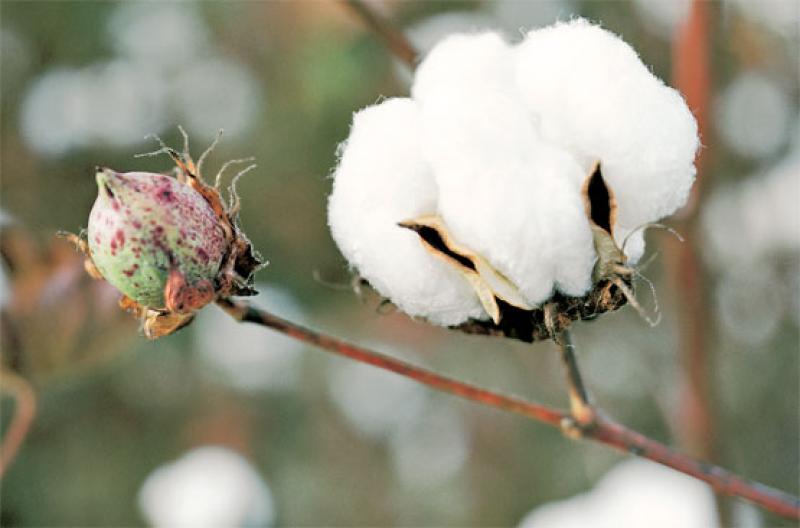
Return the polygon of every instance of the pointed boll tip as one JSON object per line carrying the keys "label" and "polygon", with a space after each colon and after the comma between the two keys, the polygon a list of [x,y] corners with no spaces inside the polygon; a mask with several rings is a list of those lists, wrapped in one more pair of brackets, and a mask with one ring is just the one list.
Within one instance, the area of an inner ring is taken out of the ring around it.
{"label": "pointed boll tip", "polygon": [[95,177],[100,193],[113,198],[113,190],[115,186],[115,177],[116,173],[112,170],[106,167],[97,166],[95,169]]}

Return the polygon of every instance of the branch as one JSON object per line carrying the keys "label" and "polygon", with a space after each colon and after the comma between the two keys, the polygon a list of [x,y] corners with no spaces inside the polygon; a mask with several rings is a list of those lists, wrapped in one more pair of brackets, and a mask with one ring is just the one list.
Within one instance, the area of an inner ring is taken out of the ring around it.
{"label": "branch", "polygon": [[[313,345],[329,352],[396,373],[438,390],[491,407],[507,411],[559,428],[573,419],[570,415],[557,409],[505,395],[450,378],[400,360],[303,327],[241,301],[222,299],[217,302],[227,313],[237,320],[266,326],[300,341]],[[581,430],[581,436],[637,456],[657,462],[710,484],[719,493],[747,499],[767,510],[785,517],[800,519],[800,499],[781,491],[756,482],[747,480],[727,470],[689,457],[674,451],[667,446],[629,429],[596,411],[595,421]]]}
{"label": "branch", "polygon": [[0,391],[8,394],[15,399],[15,413],[10,425],[0,445],[0,476],[1,478],[13,460],[28,432],[36,412],[36,401],[35,394],[29,383],[22,377],[6,369],[2,369],[0,376]]}
{"label": "branch", "polygon": [[412,70],[416,67],[417,61],[419,57],[419,53],[404,34],[396,28],[383,16],[377,12],[364,0],[342,0],[344,5],[350,9],[354,14],[364,22],[366,26],[380,38],[395,57],[401,61]]}

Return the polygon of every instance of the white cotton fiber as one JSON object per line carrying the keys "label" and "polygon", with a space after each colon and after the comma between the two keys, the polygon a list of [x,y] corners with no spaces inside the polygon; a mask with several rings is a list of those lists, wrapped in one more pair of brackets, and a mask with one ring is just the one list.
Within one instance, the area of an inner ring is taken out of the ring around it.
{"label": "white cotton fiber", "polygon": [[442,41],[418,68],[412,92],[422,109],[423,151],[432,168],[440,191],[439,212],[456,240],[480,254],[519,288],[528,303],[537,305],[551,297],[556,282],[562,293],[580,295],[589,288],[594,256],[591,233],[579,190],[585,176],[570,154],[543,142],[522,102],[514,82],[513,48],[494,32],[470,35],[454,35]]}
{"label": "white cotton fiber", "polygon": [[685,202],[694,179],[694,155],[699,145],[696,122],[679,93],[665,85],[649,71],[629,45],[608,31],[580,19],[530,32],[516,51],[517,79],[523,99],[534,119],[538,119],[543,137],[569,149],[587,171],[596,160],[601,160],[604,178],[618,199],[618,226],[630,229],[672,213]]}
{"label": "white cotton fiber", "polygon": [[439,95],[455,94],[465,89],[481,90],[488,92],[516,92],[513,85],[514,67],[512,49],[498,34],[489,32],[469,34],[455,34],[444,39],[433,48],[416,70],[411,92],[414,99],[423,103],[429,98]]}
{"label": "white cotton fiber", "polygon": [[454,242],[479,255],[513,284],[528,304],[540,307],[556,291],[580,297],[590,289],[596,254],[582,195],[583,184],[598,160],[607,185],[616,196],[618,208],[614,233],[619,243],[632,232],[626,251],[633,263],[644,251],[642,232],[634,229],[673,212],[685,202],[695,174],[693,162],[698,143],[696,123],[680,95],[653,76],[630,46],[612,34],[581,19],[532,31],[515,47],[493,33],[449,35],[434,48],[417,69],[409,99],[393,99],[357,113],[337,170],[329,208],[330,223],[334,238],[351,265],[380,292],[409,314],[428,318],[433,323],[449,325],[487,316],[467,280],[453,266],[427,252],[417,234],[395,224],[422,215],[439,215]]}
{"label": "white cotton fiber", "polygon": [[380,294],[390,299],[402,310],[411,315],[425,317],[435,324],[446,325],[458,324],[470,318],[485,317],[482,307],[469,285],[457,271],[425,250],[416,233],[398,226],[398,222],[436,212],[437,189],[428,165],[421,157],[419,127],[419,111],[416,103],[408,99],[390,99],[356,114],[335,175],[334,186],[329,203],[329,222],[334,239],[349,262]]}

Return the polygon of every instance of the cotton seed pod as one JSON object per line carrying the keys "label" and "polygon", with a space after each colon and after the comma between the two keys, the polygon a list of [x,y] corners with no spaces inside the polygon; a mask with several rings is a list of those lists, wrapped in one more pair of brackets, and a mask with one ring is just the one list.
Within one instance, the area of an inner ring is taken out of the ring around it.
{"label": "cotton seed pod", "polygon": [[[89,217],[88,230],[82,235],[64,234],[87,256],[86,269],[95,279],[105,279],[123,294],[119,305],[141,319],[145,336],[153,339],[172,333],[190,323],[196,311],[209,303],[235,295],[253,295],[254,273],[263,266],[262,260],[240,229],[238,222],[239,197],[231,184],[229,204],[225,203],[218,189],[221,172],[217,177],[215,186],[207,185],[201,177],[199,167],[208,150],[196,166],[185,148],[181,154],[162,144],[158,153],[167,153],[177,165],[174,176],[140,172],[120,173],[104,167],[96,171],[98,195]],[[251,169],[253,164],[234,178]]]}
{"label": "cotton seed pod", "polygon": [[[213,282],[218,272],[227,246],[224,232],[214,211],[202,195],[192,188],[174,178],[160,174],[137,172],[121,173],[105,168],[97,170],[98,195],[89,217],[88,240],[92,260],[104,278],[124,294],[140,305],[156,309],[168,309],[164,293],[171,271],[180,272],[188,285],[197,287],[213,297]],[[170,306],[178,312],[189,308]]]}

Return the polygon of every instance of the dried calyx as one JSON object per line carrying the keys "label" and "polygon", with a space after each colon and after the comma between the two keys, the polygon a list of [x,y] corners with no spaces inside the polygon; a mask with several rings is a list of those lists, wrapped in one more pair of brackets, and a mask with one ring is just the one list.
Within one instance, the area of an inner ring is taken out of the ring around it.
{"label": "dried calyx", "polygon": [[90,215],[88,229],[79,235],[65,234],[87,257],[85,266],[91,277],[107,280],[123,294],[119,305],[141,319],[145,335],[152,339],[173,333],[191,322],[197,310],[221,297],[254,295],[254,274],[264,263],[239,227],[238,215],[240,203],[235,188],[237,178],[255,166],[251,165],[235,176],[229,190],[229,201],[225,203],[219,188],[222,173],[232,162],[224,164],[213,185],[206,184],[201,175],[202,164],[216,142],[204,152],[196,165],[189,154],[187,135],[180,129],[184,137],[184,148],[181,154],[160,142],[161,148],[150,155],[167,153],[176,164],[173,175],[139,172],[119,173],[107,168],[97,168],[98,196]]}

